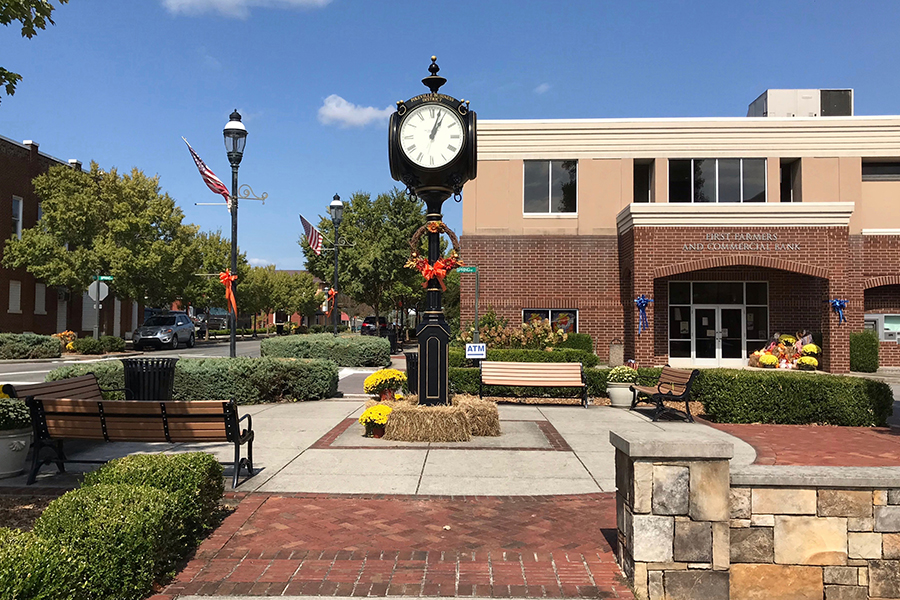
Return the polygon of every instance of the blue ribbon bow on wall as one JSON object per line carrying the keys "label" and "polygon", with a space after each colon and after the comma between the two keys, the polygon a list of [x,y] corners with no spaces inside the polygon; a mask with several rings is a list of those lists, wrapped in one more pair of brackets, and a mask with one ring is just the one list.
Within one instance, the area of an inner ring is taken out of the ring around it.
{"label": "blue ribbon bow on wall", "polygon": [[649,321],[646,312],[646,308],[653,300],[642,294],[634,300],[639,311],[639,336],[644,329],[649,330]]}
{"label": "blue ribbon bow on wall", "polygon": [[833,299],[829,301],[831,306],[834,311],[838,313],[839,319],[839,323],[843,323],[847,321],[844,315],[844,309],[846,309],[848,304],[848,300],[837,299]]}

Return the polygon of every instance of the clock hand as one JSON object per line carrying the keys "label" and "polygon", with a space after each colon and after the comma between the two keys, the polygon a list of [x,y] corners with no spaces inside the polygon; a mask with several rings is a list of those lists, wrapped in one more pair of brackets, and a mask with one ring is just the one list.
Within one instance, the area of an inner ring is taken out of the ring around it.
{"label": "clock hand", "polygon": [[436,120],[428,139],[433,141],[435,137],[437,131],[442,122],[444,114],[440,111],[439,116]]}

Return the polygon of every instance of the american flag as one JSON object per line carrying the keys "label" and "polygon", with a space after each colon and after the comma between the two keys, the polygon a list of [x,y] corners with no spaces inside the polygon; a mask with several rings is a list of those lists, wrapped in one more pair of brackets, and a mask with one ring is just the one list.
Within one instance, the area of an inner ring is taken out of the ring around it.
{"label": "american flag", "polygon": [[227,205],[230,211],[231,205],[231,197],[227,187],[204,163],[184,137],[182,137],[188,147],[192,157],[200,173],[202,178],[211,191],[217,194],[221,194],[225,197]]}
{"label": "american flag", "polygon": [[300,219],[303,226],[307,241],[310,247],[315,253],[317,255],[321,254],[323,239],[321,233],[308,221],[300,214]]}

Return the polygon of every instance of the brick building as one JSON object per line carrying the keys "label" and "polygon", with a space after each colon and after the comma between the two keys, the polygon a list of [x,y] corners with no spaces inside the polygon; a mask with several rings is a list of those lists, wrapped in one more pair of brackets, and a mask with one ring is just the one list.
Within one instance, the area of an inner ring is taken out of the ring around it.
{"label": "brick building", "polygon": [[[85,294],[74,293],[66,289],[45,285],[23,269],[8,269],[0,266],[0,331],[17,333],[28,332],[47,334],[71,330],[82,336],[92,335],[96,315],[92,300]],[[35,225],[40,217],[40,202],[33,189],[32,180],[56,164],[68,165],[80,169],[82,164],[75,160],[65,162],[39,151],[37,142],[26,141],[21,144],[0,136],[0,240],[6,240]],[[129,300],[123,301],[110,295],[102,304],[100,318],[102,334],[123,336],[137,327],[141,307]]]}
{"label": "brick building", "polygon": [[[626,356],[646,365],[741,366],[776,333],[811,332],[825,348],[820,367],[833,372],[849,371],[849,333],[868,327],[879,332],[882,367],[900,365],[900,116],[853,116],[851,90],[771,90],[752,103],[747,118],[730,118],[479,121],[479,177],[464,188],[462,259],[480,268],[480,312],[488,306],[514,323],[538,315],[593,336],[596,353],[606,360],[612,342],[623,342]],[[474,315],[474,277],[462,276],[462,320],[471,322]],[[635,299],[642,295],[654,300],[646,310],[648,328],[641,328]],[[843,324],[830,304],[831,299],[848,300]]]}

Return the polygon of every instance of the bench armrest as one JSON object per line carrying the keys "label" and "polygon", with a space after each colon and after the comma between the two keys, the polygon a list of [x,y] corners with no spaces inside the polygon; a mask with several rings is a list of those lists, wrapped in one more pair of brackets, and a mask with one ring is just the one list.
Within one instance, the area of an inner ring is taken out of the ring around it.
{"label": "bench armrest", "polygon": [[238,419],[238,423],[239,423],[245,420],[247,421],[247,428],[243,430],[240,434],[242,441],[248,439],[248,435],[252,435],[252,416],[248,413]]}

